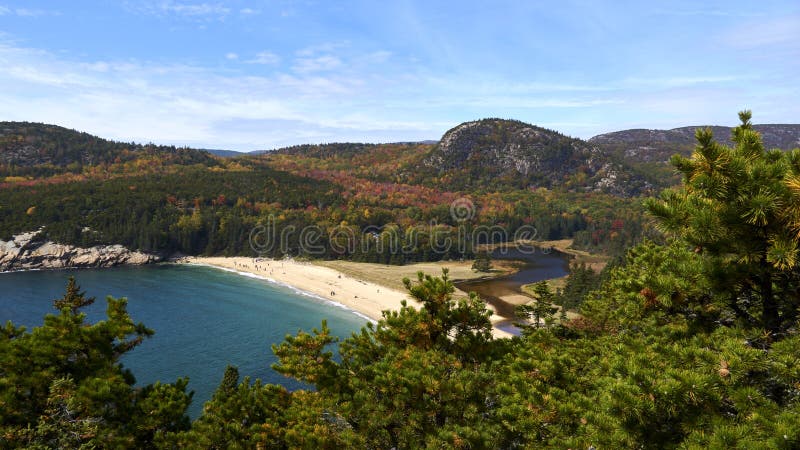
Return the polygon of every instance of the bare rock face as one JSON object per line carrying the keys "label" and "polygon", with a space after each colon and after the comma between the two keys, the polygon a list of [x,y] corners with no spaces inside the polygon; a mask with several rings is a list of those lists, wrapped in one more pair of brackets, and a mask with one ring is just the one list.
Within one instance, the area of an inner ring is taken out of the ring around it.
{"label": "bare rock face", "polygon": [[139,265],[157,262],[161,260],[160,256],[136,251],[132,251],[120,245],[109,245],[84,248],[37,239],[40,235],[41,230],[17,235],[8,241],[0,241],[0,271],[4,271],[90,267],[108,267],[120,265]]}
{"label": "bare rock face", "polygon": [[623,196],[636,195],[653,187],[648,182],[620,160],[614,160],[594,146],[582,140],[519,121],[494,118],[462,123],[446,132],[437,145],[422,162],[425,169],[432,170],[435,176],[446,177],[460,183],[455,189],[485,186],[510,186],[515,188],[564,187],[574,191],[587,192],[601,191]]}

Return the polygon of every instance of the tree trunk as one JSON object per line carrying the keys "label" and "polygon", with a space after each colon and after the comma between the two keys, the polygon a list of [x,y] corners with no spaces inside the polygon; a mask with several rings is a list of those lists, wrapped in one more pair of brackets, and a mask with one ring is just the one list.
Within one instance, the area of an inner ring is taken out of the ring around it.
{"label": "tree trunk", "polygon": [[773,286],[771,274],[768,271],[762,275],[760,284],[762,299],[762,321],[764,328],[774,334],[780,331],[780,321],[778,305],[773,292]]}

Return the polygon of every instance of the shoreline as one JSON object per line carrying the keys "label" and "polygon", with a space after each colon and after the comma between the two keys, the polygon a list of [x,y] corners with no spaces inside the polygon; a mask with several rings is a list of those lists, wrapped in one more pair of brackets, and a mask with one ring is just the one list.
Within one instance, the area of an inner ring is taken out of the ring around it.
{"label": "shoreline", "polygon": [[406,293],[381,285],[354,278],[333,269],[306,262],[300,262],[293,260],[279,260],[257,259],[246,257],[188,257],[174,262],[178,264],[188,264],[215,268],[244,276],[260,279],[293,290],[298,294],[321,300],[334,306],[346,309],[370,321],[376,322],[383,318],[382,310],[398,310],[404,300],[411,306],[421,307],[420,303],[413,299]]}
{"label": "shoreline", "polygon": [[[309,262],[300,262],[293,260],[274,260],[266,259],[256,260],[250,257],[186,257],[172,262],[178,264],[186,264],[216,268],[241,275],[256,278],[291,289],[298,294],[321,300],[336,307],[344,308],[369,321],[376,322],[384,317],[382,312],[386,310],[400,310],[402,300],[410,306],[421,308],[423,304],[411,298],[408,293],[380,284],[363,280],[331,268]],[[503,338],[512,337],[511,333],[494,326],[506,322],[506,318],[495,313],[491,318],[493,327],[492,332],[495,338]]]}
{"label": "shoreline", "polygon": [[[225,267],[200,262],[188,261],[183,263],[186,264],[210,268],[236,274],[242,276],[269,282],[270,283],[290,290],[298,295],[309,297],[325,304],[346,310],[372,323],[377,323],[377,320],[363,313],[340,302],[301,289],[293,285],[275,280],[268,277],[256,274],[250,272],[232,269]],[[166,264],[181,264],[177,262],[170,262]]]}
{"label": "shoreline", "polygon": [[[153,264],[179,265],[184,264],[212,268],[268,282],[292,290],[298,295],[308,297],[335,307],[344,309],[370,322],[375,323],[383,318],[382,312],[386,310],[395,311],[400,310],[402,301],[418,309],[422,307],[421,303],[411,298],[409,294],[385,283],[372,282],[325,265],[321,263],[291,260],[274,260],[262,259],[257,264],[262,270],[256,268],[253,257],[207,257],[181,256],[170,258],[166,258]],[[508,318],[498,315],[493,305],[487,303],[487,308],[494,312],[490,319],[493,326],[492,333],[495,338],[509,338],[515,335],[497,327],[508,322]],[[117,267],[136,266],[141,264],[120,264],[115,266],[85,267],[29,268],[0,271],[0,274],[21,272],[80,269],[104,269]],[[455,297],[468,295],[456,287]]]}

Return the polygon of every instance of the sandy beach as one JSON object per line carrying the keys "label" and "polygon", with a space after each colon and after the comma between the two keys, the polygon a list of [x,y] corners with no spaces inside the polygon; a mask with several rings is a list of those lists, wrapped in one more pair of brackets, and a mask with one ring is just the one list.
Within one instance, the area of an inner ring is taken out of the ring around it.
{"label": "sandy beach", "polygon": [[376,321],[382,317],[381,311],[399,309],[403,300],[414,306],[419,307],[420,303],[412,300],[407,293],[351,277],[330,268],[318,266],[308,262],[300,262],[292,260],[274,260],[239,257],[192,257],[185,260],[191,264],[205,265],[248,273],[307,292],[340,304],[369,318]]}
{"label": "sandy beach", "polygon": [[[243,257],[186,257],[179,262],[210,266],[250,274],[312,294],[340,304],[374,321],[381,320],[383,310],[399,310],[404,299],[409,305],[419,308],[422,304],[411,299],[407,292],[357,278],[331,268],[304,261],[258,259]],[[511,335],[501,330],[495,329],[493,333],[496,337],[507,337]],[[495,316],[493,321],[503,319]]]}

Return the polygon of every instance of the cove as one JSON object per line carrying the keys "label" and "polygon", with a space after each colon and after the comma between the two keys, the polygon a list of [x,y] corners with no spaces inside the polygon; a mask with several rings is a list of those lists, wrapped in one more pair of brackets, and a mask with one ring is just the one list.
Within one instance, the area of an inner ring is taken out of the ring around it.
{"label": "cove", "polygon": [[278,360],[272,353],[271,345],[281,342],[287,334],[294,334],[301,329],[309,331],[326,320],[334,336],[345,338],[365,325],[365,319],[323,300],[262,280],[207,267],[163,264],[149,266],[91,269],[0,273],[0,322],[8,321],[31,328],[42,324],[44,315],[56,312],[52,305],[54,299],[62,296],[69,276],[74,276],[88,296],[96,296],[96,302],[85,309],[88,321],[93,323],[105,318],[106,296],[128,297],[128,310],[133,320],[155,330],[155,334],[122,358],[124,366],[131,369],[139,384],[148,384],[156,381],[171,382],[182,376],[190,377],[189,388],[195,392],[189,411],[191,418],[196,418],[222,378],[226,365],[237,365],[241,375],[260,379],[265,383],[280,384],[291,390],[304,386],[275,372],[269,367]]}

